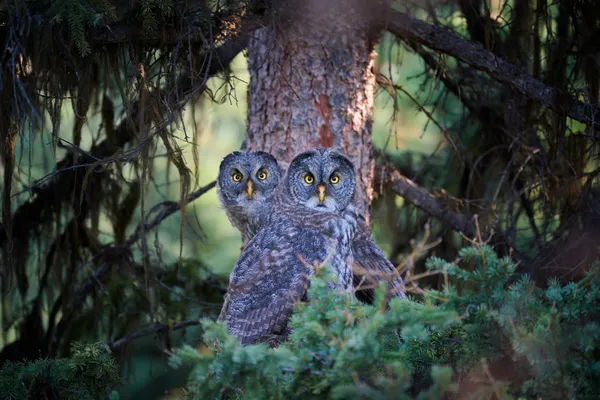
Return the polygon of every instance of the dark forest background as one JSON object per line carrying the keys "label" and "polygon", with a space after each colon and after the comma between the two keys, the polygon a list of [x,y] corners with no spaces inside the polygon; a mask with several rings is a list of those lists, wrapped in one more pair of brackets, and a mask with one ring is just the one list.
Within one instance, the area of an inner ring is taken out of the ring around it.
{"label": "dark forest background", "polygon": [[[322,4],[316,1],[90,0],[0,0],[0,129],[2,218],[0,228],[0,362],[73,356],[72,342],[106,342],[128,384],[120,388],[121,398],[156,398],[185,384],[186,373],[168,367],[165,350],[196,339],[200,333],[198,318],[218,316],[230,271],[240,252],[241,238],[219,208],[214,186],[220,160],[231,151],[244,147],[271,151],[283,160],[305,147],[337,143],[348,149],[360,172],[375,239],[392,262],[402,266],[408,292],[420,301],[426,291],[444,288],[444,275],[430,273],[424,262],[432,256],[455,261],[462,247],[484,242],[515,261],[517,276],[528,275],[537,287],[581,281],[596,261],[600,231],[598,143],[600,79],[600,10],[594,0],[415,0],[395,1],[337,0]],[[324,82],[322,87],[301,85],[308,79]]]}

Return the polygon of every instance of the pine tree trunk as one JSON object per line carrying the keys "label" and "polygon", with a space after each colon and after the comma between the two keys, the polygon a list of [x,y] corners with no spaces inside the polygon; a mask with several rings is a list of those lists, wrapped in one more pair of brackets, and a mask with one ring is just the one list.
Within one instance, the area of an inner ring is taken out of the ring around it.
{"label": "pine tree trunk", "polygon": [[281,160],[288,162],[298,153],[313,147],[335,147],[347,154],[355,164],[358,178],[357,187],[357,200],[368,218],[368,209],[371,199],[374,164],[372,154],[371,133],[375,77],[373,70],[375,36],[369,28],[369,14],[360,1],[349,5],[348,1],[334,2],[328,1],[322,6],[315,2],[309,2],[291,12],[288,3],[286,15],[279,15],[277,21],[255,33],[248,47],[250,78],[248,98],[247,145],[249,149],[268,151]]}

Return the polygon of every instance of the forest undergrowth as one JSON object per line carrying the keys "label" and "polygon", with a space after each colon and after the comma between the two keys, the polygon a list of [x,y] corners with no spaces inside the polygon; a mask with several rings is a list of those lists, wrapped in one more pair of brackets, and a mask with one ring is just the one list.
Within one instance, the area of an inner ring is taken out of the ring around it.
{"label": "forest undergrowth", "polygon": [[[290,322],[293,332],[288,341],[274,350],[263,344],[241,346],[237,339],[228,335],[224,326],[208,318],[202,320],[202,336],[199,344],[182,346],[170,352],[170,366],[192,365],[184,392],[187,399],[225,398],[256,399],[310,398],[350,399],[419,398],[535,399],[598,398],[600,391],[598,379],[600,347],[600,297],[599,260],[581,281],[562,285],[552,280],[544,289],[535,286],[527,275],[515,275],[516,265],[509,257],[500,258],[489,245],[475,243],[460,251],[459,258],[452,263],[432,256],[426,263],[430,271],[436,271],[445,282],[442,290],[425,290],[421,299],[388,299],[385,284],[378,286],[373,304],[360,303],[350,296],[327,291],[327,267],[317,268],[310,287],[308,303],[298,303]],[[90,398],[103,398],[120,384],[113,359],[101,344],[85,345],[77,344],[71,358],[6,364],[0,376],[1,399],[24,399],[40,393],[54,393],[46,398],[75,398],[85,392]],[[110,398],[119,398],[113,391]]]}

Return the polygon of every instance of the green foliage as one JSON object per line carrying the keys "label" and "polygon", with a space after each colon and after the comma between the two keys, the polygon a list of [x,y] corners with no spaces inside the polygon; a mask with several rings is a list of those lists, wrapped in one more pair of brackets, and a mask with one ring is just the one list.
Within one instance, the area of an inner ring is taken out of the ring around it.
{"label": "green foliage", "polygon": [[426,299],[445,299],[437,302],[442,310],[457,311],[463,315],[462,326],[466,333],[463,339],[466,359],[472,362],[482,356],[492,362],[508,358],[513,361],[515,368],[521,363],[526,369],[521,387],[513,387],[514,391],[523,396],[549,398],[598,398],[600,394],[600,383],[597,378],[600,368],[600,328],[596,322],[600,316],[600,281],[596,273],[597,266],[580,282],[561,285],[556,280],[550,281],[546,289],[537,288],[527,275],[515,275],[516,266],[507,258],[499,259],[489,246],[461,249],[460,256],[465,266],[461,268],[438,259],[429,259],[429,268],[444,268],[461,283],[442,292],[430,291],[426,294]]}
{"label": "green foliage", "polygon": [[[217,312],[211,305],[220,302],[226,287],[226,281],[217,277],[209,271],[208,267],[198,260],[183,258],[180,264],[176,262],[161,268],[155,267],[153,262],[145,269],[141,266],[134,265],[129,268],[123,267],[104,287],[105,296],[99,297],[97,306],[79,316],[70,333],[88,341],[96,340],[98,331],[104,326],[112,325],[112,334],[110,339],[115,340],[155,322],[168,325],[194,318],[198,315],[209,316]],[[97,309],[103,310],[99,315]]]}
{"label": "green foliage", "polygon": [[7,362],[0,371],[0,400],[40,399],[45,398],[76,399],[96,399],[105,398],[118,399],[117,393],[111,394],[111,390],[120,380],[116,362],[110,355],[106,345],[98,343],[89,345],[74,342],[71,347],[72,355],[70,359],[42,359],[31,362]]}
{"label": "green foliage", "polygon": [[86,56],[91,52],[91,48],[85,36],[85,30],[87,26],[97,26],[102,20],[106,23],[116,18],[116,8],[111,0],[53,0],[52,4],[47,13],[51,18],[51,22],[55,24],[67,23],[72,39],[75,43],[82,57]]}
{"label": "green foliage", "polygon": [[[170,361],[174,367],[186,362],[195,364],[187,389],[187,397],[195,399],[217,397],[223,393],[233,398],[240,397],[253,399],[304,398],[382,398],[392,396],[399,398],[410,398],[413,369],[409,362],[410,344],[404,343],[398,337],[397,328],[401,326],[401,335],[410,342],[428,340],[430,331],[445,331],[459,321],[456,313],[442,311],[434,306],[401,299],[392,300],[389,311],[384,313],[385,287],[378,288],[376,302],[372,305],[364,305],[349,297],[339,295],[326,289],[326,276],[313,278],[308,296],[319,300],[298,306],[290,322],[293,332],[288,342],[273,351],[265,344],[242,347],[236,339],[229,336],[222,324],[204,320],[203,342],[214,344],[214,352],[203,354],[188,346],[179,349]],[[428,377],[431,384],[419,394],[419,398],[438,398],[441,393],[453,391],[456,387],[451,383],[452,369],[430,361]]]}
{"label": "green foliage", "polygon": [[[600,371],[600,280],[595,268],[581,282],[562,285],[557,281],[551,281],[546,289],[535,287],[528,277],[515,274],[516,267],[509,258],[500,258],[486,245],[461,250],[458,264],[431,257],[426,266],[447,273],[449,285],[440,291],[428,290],[420,301],[393,299],[386,308],[385,286],[378,287],[374,305],[361,304],[351,296],[335,293],[326,288],[326,281],[333,278],[322,271],[316,273],[309,290],[310,302],[298,304],[290,322],[293,331],[288,341],[273,350],[265,344],[241,346],[237,339],[228,334],[223,324],[206,319],[202,322],[204,350],[183,345],[170,359],[171,366],[178,367],[185,363],[193,366],[185,389],[187,399],[222,398],[265,399],[302,398],[355,399],[411,398],[430,399],[456,395],[461,398],[591,399],[600,396],[600,383],[597,378]],[[61,398],[119,398],[111,390],[119,380],[117,366],[103,345],[73,344],[70,359],[44,359],[26,363],[5,363],[0,375],[0,400],[37,398],[57,392]]]}
{"label": "green foliage", "polygon": [[141,13],[143,30],[146,32],[151,32],[158,28],[159,16],[163,17],[167,17],[171,15],[172,11],[172,0],[141,0]]}
{"label": "green foliage", "polygon": [[[66,23],[69,29],[70,35],[82,57],[89,55],[91,51],[91,47],[86,37],[86,28],[97,26],[102,23],[111,23],[124,15],[117,16],[117,8],[113,0],[52,0],[46,14],[52,24],[59,24]],[[173,12],[173,5],[172,0],[141,0],[134,3],[130,9],[120,11],[120,14],[127,14],[134,22],[139,18],[143,31],[148,34],[155,31],[163,20],[172,16]]]}
{"label": "green foliage", "polygon": [[326,276],[319,274],[313,278],[309,294],[311,302],[298,305],[290,321],[293,332],[287,342],[274,350],[264,344],[242,347],[236,339],[229,336],[222,324],[207,320],[203,322],[203,341],[210,350],[201,352],[188,346],[179,349],[170,360],[173,367],[189,362],[193,367],[186,390],[186,398],[245,398],[249,399],[308,398],[355,399],[364,398],[435,398],[456,393],[462,398],[597,398],[600,394],[599,372],[600,330],[597,323],[600,310],[600,282],[597,275],[591,273],[579,284],[551,282],[546,289],[534,287],[528,277],[515,275],[516,266],[509,258],[499,258],[490,247],[484,245],[461,250],[459,265],[431,257],[426,265],[448,274],[450,284],[441,291],[428,291],[421,301],[393,299],[386,311],[384,287],[379,287],[374,305],[361,304],[349,296],[341,296],[326,290]]}

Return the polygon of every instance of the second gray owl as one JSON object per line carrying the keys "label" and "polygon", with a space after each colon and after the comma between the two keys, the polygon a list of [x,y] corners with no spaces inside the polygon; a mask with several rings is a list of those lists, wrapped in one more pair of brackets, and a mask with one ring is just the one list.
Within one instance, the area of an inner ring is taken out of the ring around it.
{"label": "second gray owl", "polygon": [[[222,205],[225,209],[232,224],[238,228],[244,237],[244,246],[258,231],[265,222],[271,211],[275,190],[288,167],[287,163],[277,161],[271,154],[264,152],[247,151],[243,152],[236,151],[225,157],[220,166],[217,189]],[[381,281],[391,282],[390,287],[392,297],[406,297],[404,283],[391,262],[387,259],[374,240],[367,224],[363,216],[359,215],[357,223],[357,232],[352,244],[352,249],[354,261],[354,287],[361,286],[356,295],[359,300],[371,303],[374,296],[374,286]],[[268,179],[252,183],[248,180],[257,180],[257,174],[263,170],[268,172]],[[260,191],[251,199],[247,192],[247,187],[250,183]],[[241,179],[235,183],[236,173],[242,174]],[[334,201],[328,198],[326,202]]]}
{"label": "second gray owl", "polygon": [[231,274],[228,290],[220,318],[225,320],[229,332],[239,338],[242,344],[248,344],[258,341],[271,340],[278,342],[286,333],[287,323],[295,301],[302,300],[305,296],[314,263],[320,264],[325,261],[338,281],[329,285],[332,290],[353,291],[351,243],[355,233],[358,211],[351,203],[355,188],[356,180],[353,164],[343,155],[329,149],[314,149],[300,154],[291,162],[286,175],[277,189],[275,200],[268,218],[244,249]]}
{"label": "second gray owl", "polygon": [[233,226],[242,233],[244,245],[252,238],[265,221],[273,203],[274,193],[284,172],[280,168],[276,159],[270,153],[259,151],[234,151],[225,157],[220,164],[216,188],[220,202]]}

